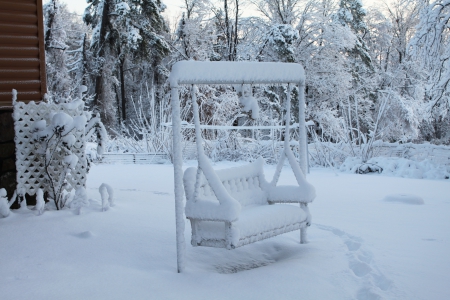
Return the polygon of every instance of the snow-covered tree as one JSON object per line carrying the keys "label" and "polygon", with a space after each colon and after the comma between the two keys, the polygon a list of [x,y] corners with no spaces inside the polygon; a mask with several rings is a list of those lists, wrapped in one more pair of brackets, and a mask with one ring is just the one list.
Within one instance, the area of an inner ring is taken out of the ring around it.
{"label": "snow-covered tree", "polygon": [[213,6],[212,10],[214,14],[214,22],[215,30],[217,33],[217,39],[214,45],[217,53],[220,55],[218,60],[222,60],[233,61],[237,60],[238,56],[237,50],[239,42],[240,19],[240,15],[242,11],[242,4],[240,0],[223,0],[223,2],[217,2],[218,6]]}
{"label": "snow-covered tree", "polygon": [[104,123],[109,127],[114,127],[117,121],[116,116],[117,107],[115,103],[116,97],[115,88],[119,83],[114,73],[116,61],[116,55],[112,48],[111,27],[114,9],[114,0],[87,0],[88,5],[83,16],[84,21],[92,30],[92,34],[90,46],[93,53],[94,67],[94,82],[93,89],[90,90],[94,95],[91,105],[92,109],[99,112]]}
{"label": "snow-covered tree", "polygon": [[[162,60],[170,51],[169,46],[163,34],[168,30],[161,14],[165,7],[159,0],[126,0],[122,1],[102,0],[92,0],[87,8],[84,18],[85,22],[93,28],[91,43],[98,64],[93,105],[97,106],[103,120],[112,128],[118,128],[119,122],[128,120],[127,112],[132,106],[129,102],[136,91],[143,88],[140,84],[150,81],[150,83],[160,84],[168,73],[162,65]],[[158,99],[160,99],[158,90]]]}
{"label": "snow-covered tree", "polygon": [[186,1],[184,9],[176,30],[174,44],[178,51],[174,52],[173,55],[176,61],[185,59],[204,60],[217,60],[221,58],[216,51],[214,45],[217,39],[217,35],[214,29],[214,22],[211,21],[211,4],[209,1],[201,0],[195,0],[191,1]]}
{"label": "snow-covered tree", "polygon": [[250,2],[252,2],[257,8],[259,12],[273,24],[285,24],[294,25],[298,16],[299,12],[299,0],[254,0]]}
{"label": "snow-covered tree", "polygon": [[426,96],[428,104],[428,111],[433,114],[433,118],[441,120],[446,117],[450,109],[450,34],[449,30],[450,24],[450,0],[436,0],[434,1],[424,1],[420,15],[420,23],[417,25],[415,34],[410,42],[411,52],[424,69],[428,71],[428,85],[426,91]]}
{"label": "snow-covered tree", "polygon": [[340,110],[342,103],[347,101],[352,85],[352,79],[351,66],[345,53],[349,49],[353,48],[356,38],[349,26],[344,26],[334,17],[338,8],[333,1],[323,1],[319,2],[310,2],[301,12],[297,28],[299,35],[296,47],[296,61],[301,62],[304,66],[307,75],[305,93],[307,105],[307,119],[314,120],[324,137],[331,139],[340,135],[344,135],[340,126],[341,121]]}
{"label": "snow-covered tree", "polygon": [[295,44],[299,36],[298,32],[289,24],[275,24],[270,26],[267,30],[266,36],[266,40],[259,54],[260,57],[264,57],[265,61],[295,62]]}
{"label": "snow-covered tree", "polygon": [[68,24],[67,19],[69,15],[65,4],[63,4],[58,0],[52,0],[44,5],[45,29],[45,42],[46,60],[47,82],[48,90],[50,98],[57,103],[62,102],[62,103],[70,101],[71,94],[73,94],[71,79],[66,65],[68,57],[67,56],[66,50],[68,50],[66,28],[67,30]]}

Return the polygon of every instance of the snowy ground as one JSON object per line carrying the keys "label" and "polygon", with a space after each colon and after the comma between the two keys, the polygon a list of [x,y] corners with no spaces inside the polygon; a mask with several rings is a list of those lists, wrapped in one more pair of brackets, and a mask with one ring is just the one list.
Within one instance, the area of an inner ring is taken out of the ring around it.
{"label": "snowy ground", "polygon": [[[15,211],[8,217],[0,220],[0,296],[1,300],[14,299],[450,299],[449,281],[450,277],[450,180],[407,179],[375,175],[359,175],[339,173],[324,169],[313,169],[308,179],[317,189],[317,197],[310,207],[314,222],[308,231],[309,243],[300,245],[298,231],[232,250],[187,246],[187,271],[181,274],[176,273],[174,205],[172,164],[160,165],[100,165],[92,168],[86,188],[92,204],[79,216],[69,210],[47,211],[41,216],[36,216],[34,211]],[[97,189],[103,181],[115,187],[116,206],[106,212],[101,212],[100,197]],[[287,166],[280,180],[281,184],[294,183],[295,179]],[[270,178],[274,171],[274,166],[266,166],[266,176]],[[190,227],[186,221],[186,239],[189,243]],[[230,166],[236,163],[218,163],[217,168]],[[421,206],[417,196],[424,200]]]}

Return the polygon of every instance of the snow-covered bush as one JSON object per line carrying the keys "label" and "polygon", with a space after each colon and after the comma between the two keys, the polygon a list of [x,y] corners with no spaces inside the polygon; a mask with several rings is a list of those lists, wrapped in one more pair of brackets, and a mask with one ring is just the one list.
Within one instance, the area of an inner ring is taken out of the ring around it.
{"label": "snow-covered bush", "polygon": [[[46,120],[36,121],[33,126],[33,137],[38,149],[37,153],[42,155],[44,159],[45,172],[50,188],[50,194],[49,199],[53,200],[58,210],[63,208],[68,202],[70,198],[70,193],[64,192],[67,184],[67,179],[75,169],[78,162],[78,158],[73,152],[76,140],[74,132],[82,132],[83,142],[85,147],[86,140],[91,138],[95,132],[97,136],[97,155],[103,154],[103,149],[107,136],[106,131],[98,115],[92,118],[87,122],[86,114],[74,117],[73,118],[64,112],[59,112],[52,115],[51,122],[47,125]],[[54,170],[55,165],[60,166],[58,174],[51,172],[50,169]],[[78,198],[83,196],[80,191],[83,187],[77,188],[78,194]],[[87,159],[87,167],[85,173],[89,170],[90,161]]]}
{"label": "snow-covered bush", "polygon": [[[85,129],[84,140],[86,144],[85,152],[87,161],[87,172],[89,172],[90,166],[92,162],[102,156],[105,150],[106,145],[108,140],[108,136],[105,127],[101,121],[99,114],[94,115],[87,123]],[[91,142],[95,140],[95,143]],[[95,146],[92,145],[95,144]]]}
{"label": "snow-covered bush", "polygon": [[76,189],[75,194],[71,202],[70,203],[70,208],[74,208],[76,212],[76,214],[80,215],[82,207],[88,206],[89,204],[89,202],[87,196],[86,191],[84,187],[80,187]]}
{"label": "snow-covered bush", "polygon": [[365,163],[362,163],[360,159],[352,157],[348,157],[340,167],[340,171],[362,174],[373,173],[381,173],[387,175],[399,177],[425,179],[450,179],[450,166],[439,165],[427,159],[420,161],[414,161],[410,159],[397,157],[373,157]]}
{"label": "snow-covered bush", "polygon": [[239,102],[242,108],[243,113],[244,112],[251,112],[251,118],[255,120],[259,118],[259,108],[257,100],[252,94],[252,90],[250,85],[248,84],[244,84],[246,85],[239,86],[238,93],[239,91]]}
{"label": "snow-covered bush", "polygon": [[97,151],[101,154],[107,138],[106,131],[98,116],[92,117],[90,112],[84,110],[84,102],[78,99],[67,103],[62,102],[58,104],[53,102],[27,103],[14,101],[14,111],[13,116],[15,124],[16,144],[16,152],[17,158],[16,165],[18,173],[17,180],[17,193],[19,197],[20,205],[26,207],[25,194],[32,195],[37,194],[37,204],[35,208],[40,215],[45,207],[44,194],[48,200],[53,201],[57,210],[61,209],[70,201],[73,196],[72,190],[85,186],[87,173],[89,169],[89,162],[86,158],[85,150],[87,141],[91,139],[96,133]]}

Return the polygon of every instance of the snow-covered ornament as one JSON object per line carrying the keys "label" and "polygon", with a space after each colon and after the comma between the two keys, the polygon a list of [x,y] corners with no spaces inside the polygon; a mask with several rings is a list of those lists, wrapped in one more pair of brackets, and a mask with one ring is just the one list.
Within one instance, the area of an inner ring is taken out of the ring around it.
{"label": "snow-covered ornament", "polygon": [[116,3],[115,10],[119,15],[127,15],[130,10],[130,9],[129,5],[125,2],[121,2],[117,4]]}
{"label": "snow-covered ornament", "polygon": [[38,189],[36,193],[36,204],[35,209],[38,213],[38,215],[42,215],[45,209],[45,203],[43,195],[43,191],[42,189]]}
{"label": "snow-covered ornament", "polygon": [[0,217],[4,218],[9,216],[10,212],[10,208],[7,197],[7,193],[5,189],[3,188],[1,189],[0,190]]}
{"label": "snow-covered ornament", "polygon": [[109,209],[109,207],[115,206],[114,205],[114,192],[111,186],[105,183],[101,183],[103,184],[99,187],[99,192],[101,196],[102,200],[102,211],[105,211]]}
{"label": "snow-covered ornament", "polygon": [[251,85],[247,84],[243,84],[242,87],[241,92],[241,96],[239,97],[239,101],[242,108],[242,111],[246,112],[250,112],[251,110],[251,118],[255,120],[259,118],[259,108],[257,100],[252,94],[252,89]]}

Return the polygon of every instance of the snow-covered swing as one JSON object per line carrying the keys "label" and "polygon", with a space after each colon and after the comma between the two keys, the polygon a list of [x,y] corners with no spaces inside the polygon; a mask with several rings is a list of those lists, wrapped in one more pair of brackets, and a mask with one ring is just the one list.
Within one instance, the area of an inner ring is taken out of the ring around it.
{"label": "snow-covered swing", "polygon": [[[196,246],[207,246],[231,249],[294,230],[300,229],[300,243],[306,243],[306,227],[310,225],[311,219],[307,205],[315,199],[315,188],[305,180],[306,168],[306,142],[304,90],[305,79],[302,65],[289,63],[229,62],[214,62],[180,61],[173,66],[169,79],[171,90],[175,199],[178,273],[184,269],[184,256],[185,251],[183,205],[183,180],[186,199],[185,215],[191,221],[192,233],[191,245]],[[299,84],[299,137],[300,167],[289,145],[290,138],[285,138],[284,147],[273,178],[270,183],[266,181],[263,171],[264,159],[260,158],[248,165],[222,170],[214,170],[208,158],[204,153],[195,88],[195,84],[287,84],[288,88],[286,106],[286,127],[285,132],[289,135],[290,125],[290,92],[293,84]],[[180,103],[178,89],[179,85],[192,85],[191,92],[198,158],[198,168],[187,168],[183,176],[182,161]],[[277,186],[278,180],[286,157],[298,183],[294,186]],[[290,203],[299,203],[299,206],[294,206]]]}

